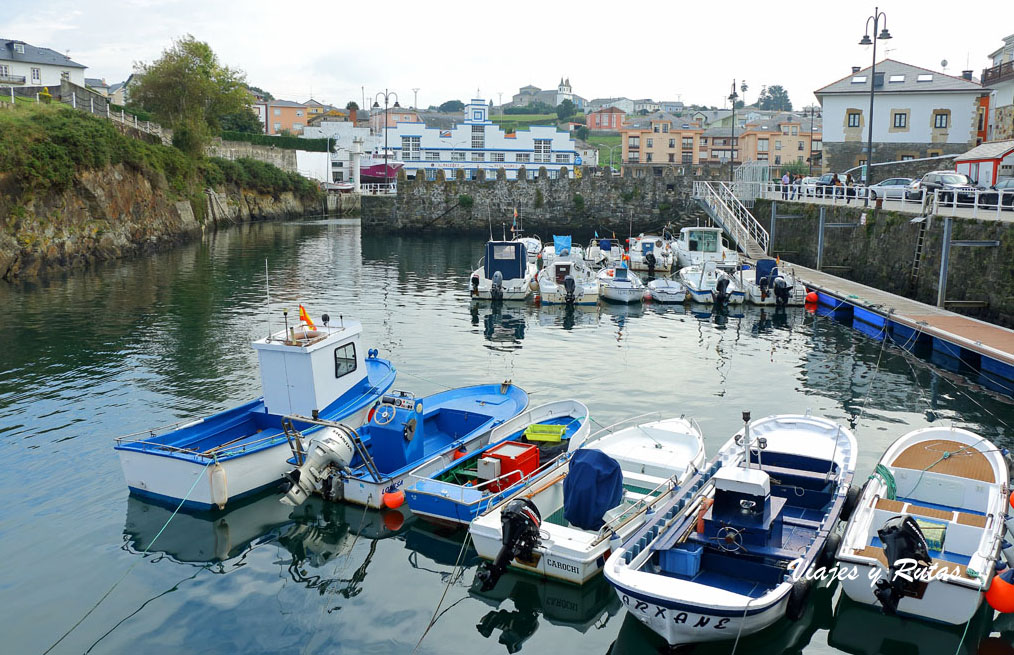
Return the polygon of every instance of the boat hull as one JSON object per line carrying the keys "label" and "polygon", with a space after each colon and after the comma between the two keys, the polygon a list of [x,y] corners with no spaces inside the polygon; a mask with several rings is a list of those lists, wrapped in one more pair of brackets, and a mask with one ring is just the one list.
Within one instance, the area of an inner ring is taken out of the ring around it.
{"label": "boat hull", "polygon": [[[762,295],[759,285],[751,284],[747,286],[747,299],[752,304],[763,306],[776,306],[776,299],[773,293],[769,291]],[[786,304],[789,306],[803,306],[805,303],[806,290],[802,285],[794,284],[790,292],[788,300]]]}
{"label": "boat hull", "polygon": [[602,298],[613,302],[626,303],[634,303],[639,302],[643,299],[644,289],[640,287],[621,287],[611,286],[602,284],[599,292]]}

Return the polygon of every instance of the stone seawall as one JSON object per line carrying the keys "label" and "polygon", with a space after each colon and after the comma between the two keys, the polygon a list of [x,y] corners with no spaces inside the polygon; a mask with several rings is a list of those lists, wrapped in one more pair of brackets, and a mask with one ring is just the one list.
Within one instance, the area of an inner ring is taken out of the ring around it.
{"label": "stone seawall", "polygon": [[[864,224],[860,224],[863,209],[859,207],[827,207],[825,223],[857,223],[855,228],[826,228],[822,264],[827,271],[844,278],[933,305],[937,299],[944,219],[932,216],[926,228],[918,276],[913,288],[911,281],[914,258],[922,224],[910,222],[913,216],[896,212],[868,210]],[[985,308],[960,310],[964,313],[1005,326],[1014,327],[1014,223],[953,218],[952,240],[1000,240],[1000,247],[952,247],[950,253],[947,292],[947,300],[985,301]],[[793,216],[776,220],[772,251],[786,260],[815,268],[819,225],[819,206],[779,201],[777,205],[778,216]],[[771,222],[771,201],[758,199],[752,213],[766,229]]]}
{"label": "stone seawall", "polygon": [[365,231],[489,233],[491,224],[494,234],[501,234],[504,224],[509,229],[516,209],[526,232],[548,236],[554,231],[585,235],[597,230],[601,234],[614,233],[618,236],[658,229],[670,222],[678,224],[696,221],[702,214],[690,199],[694,180],[718,177],[722,171],[703,170],[701,177],[677,174],[678,169],[662,166],[657,170],[629,171],[623,177],[595,176],[586,168],[580,178],[551,179],[545,174],[533,180],[513,180],[499,179],[487,181],[440,180],[428,181],[419,176],[414,180],[400,182],[397,197],[364,196],[362,200],[362,224]]}
{"label": "stone seawall", "polygon": [[292,150],[259,145],[237,141],[224,141],[217,137],[206,149],[206,155],[231,160],[242,158],[248,158],[271,164],[287,172],[297,172],[296,151]]}

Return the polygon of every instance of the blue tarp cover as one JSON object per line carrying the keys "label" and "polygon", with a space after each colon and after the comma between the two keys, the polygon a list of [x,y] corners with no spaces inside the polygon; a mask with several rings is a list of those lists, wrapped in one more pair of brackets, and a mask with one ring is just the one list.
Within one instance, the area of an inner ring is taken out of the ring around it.
{"label": "blue tarp cover", "polygon": [[607,238],[599,239],[599,246],[601,250],[606,251],[611,251],[612,245],[612,240]]}
{"label": "blue tarp cover", "polygon": [[554,248],[557,256],[570,254],[572,242],[571,236],[556,236],[555,234],[553,238],[554,242]]}
{"label": "blue tarp cover", "polygon": [[761,279],[769,276],[772,271],[776,268],[776,260],[772,259],[759,259],[756,263],[756,283],[760,284]]}
{"label": "blue tarp cover", "polygon": [[587,530],[597,530],[602,527],[604,513],[620,504],[623,498],[622,473],[620,466],[616,461],[601,451],[592,449],[578,449],[574,454],[570,464],[568,476],[564,479],[564,518],[573,526]]}

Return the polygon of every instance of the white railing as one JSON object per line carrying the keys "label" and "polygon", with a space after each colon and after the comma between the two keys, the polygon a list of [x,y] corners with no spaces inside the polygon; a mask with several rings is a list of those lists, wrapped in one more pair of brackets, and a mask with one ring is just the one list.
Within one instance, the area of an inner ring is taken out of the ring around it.
{"label": "white railing", "polygon": [[769,237],[767,232],[737,197],[734,191],[727,183],[720,182],[694,181],[694,197],[699,199],[710,207],[726,232],[748,254],[759,255],[767,252]]}
{"label": "white railing", "polygon": [[393,181],[389,183],[364,183],[360,185],[361,194],[366,195],[392,195],[397,193],[397,181]]}

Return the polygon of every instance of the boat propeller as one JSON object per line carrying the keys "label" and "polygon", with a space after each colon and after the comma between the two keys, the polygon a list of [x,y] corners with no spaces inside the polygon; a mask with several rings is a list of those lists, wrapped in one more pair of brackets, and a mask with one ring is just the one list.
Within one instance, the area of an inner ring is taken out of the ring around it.
{"label": "boat propeller", "polygon": [[506,569],[507,565],[515,559],[530,560],[534,550],[540,543],[539,529],[541,525],[541,516],[535,504],[524,498],[519,498],[509,502],[504,508],[501,515],[502,547],[493,562],[485,564],[478,570],[477,577],[481,584],[481,591],[487,591],[493,588]]}

